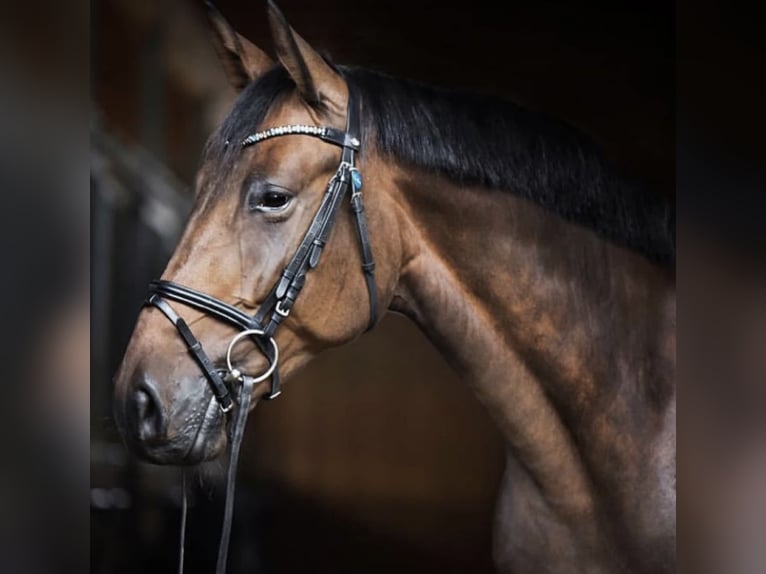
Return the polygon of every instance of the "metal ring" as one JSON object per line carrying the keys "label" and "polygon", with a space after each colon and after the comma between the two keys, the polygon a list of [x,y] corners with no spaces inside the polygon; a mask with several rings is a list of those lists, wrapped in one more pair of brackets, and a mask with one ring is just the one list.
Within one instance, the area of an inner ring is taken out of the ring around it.
{"label": "metal ring", "polygon": [[[241,380],[243,375],[237,369],[233,368],[231,361],[231,353],[233,348],[241,338],[252,335],[265,336],[264,331],[257,329],[249,329],[241,332],[234,337],[229,344],[226,355],[226,360],[229,371],[235,378]],[[266,379],[271,376],[277,367],[279,355],[279,349],[273,337],[269,337],[269,341],[274,349],[274,357],[268,369],[263,373],[256,377],[251,377],[254,383],[258,383]]]}

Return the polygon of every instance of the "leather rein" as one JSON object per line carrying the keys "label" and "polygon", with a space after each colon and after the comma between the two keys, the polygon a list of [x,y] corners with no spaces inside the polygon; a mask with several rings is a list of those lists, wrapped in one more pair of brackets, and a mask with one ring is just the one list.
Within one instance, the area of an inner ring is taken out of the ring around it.
{"label": "leather rein", "polygon": [[[222,531],[215,574],[225,574],[232,520],[237,461],[255,384],[271,377],[271,388],[267,400],[280,395],[279,352],[274,335],[281,322],[288,317],[304,285],[308,272],[317,267],[344,198],[351,189],[350,203],[359,237],[363,271],[370,303],[368,330],[374,326],[378,313],[378,301],[374,262],[362,197],[362,177],[355,164],[355,155],[361,148],[361,124],[359,99],[350,88],[345,132],[331,127],[292,124],[270,128],[248,136],[240,145],[245,148],[271,138],[292,135],[315,137],[342,149],[340,164],[329,182],[319,207],[299,246],[274,286],[253,316],[221,300],[172,281],[156,280],[151,282],[145,304],[161,311],[176,328],[206,378],[223,413],[228,413],[234,408],[233,387],[239,384],[236,394],[237,411],[229,436],[230,448]],[[168,301],[174,301],[195,308],[241,330],[230,342],[226,354],[226,368],[217,368],[182,317],[178,315]],[[251,339],[269,361],[268,370],[256,376],[244,374],[232,364],[231,355],[233,347],[244,338]],[[186,489],[184,483],[181,524],[181,538],[179,554],[179,572],[183,573],[184,543],[187,508]]]}

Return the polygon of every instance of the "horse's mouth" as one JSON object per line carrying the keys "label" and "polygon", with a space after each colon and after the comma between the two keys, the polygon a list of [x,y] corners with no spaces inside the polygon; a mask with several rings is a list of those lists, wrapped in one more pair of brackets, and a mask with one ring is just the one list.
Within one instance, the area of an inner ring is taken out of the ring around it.
{"label": "horse's mouth", "polygon": [[221,410],[216,399],[211,396],[204,415],[200,422],[190,446],[180,464],[187,465],[193,465],[217,458],[223,452],[226,440],[226,416]]}
{"label": "horse's mouth", "polygon": [[202,403],[197,403],[197,408],[183,414],[179,413],[175,416],[184,420],[175,426],[172,422],[166,435],[150,441],[141,441],[133,437],[128,443],[134,453],[148,462],[160,465],[192,466],[218,458],[225,450],[227,440],[226,423],[227,417],[221,410],[215,398],[210,393],[205,393]]}

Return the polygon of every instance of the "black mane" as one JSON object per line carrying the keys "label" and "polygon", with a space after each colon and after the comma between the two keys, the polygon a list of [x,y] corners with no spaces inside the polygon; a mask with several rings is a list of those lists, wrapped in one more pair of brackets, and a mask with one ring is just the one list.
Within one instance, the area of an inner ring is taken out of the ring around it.
{"label": "black mane", "polygon": [[[670,265],[675,261],[675,206],[667,198],[640,188],[617,175],[602,158],[597,148],[584,134],[565,123],[522,108],[508,101],[483,95],[444,90],[390,77],[371,70],[341,67],[342,72],[353,89],[361,95],[364,135],[366,139],[372,138],[379,152],[403,163],[433,171],[457,182],[505,190],[530,200],[569,221],[588,227],[605,238],[640,252],[658,263]],[[234,108],[208,146],[208,154],[216,150],[233,162],[240,145],[222,146],[226,140],[237,144],[259,128],[267,110],[294,85],[282,67],[276,67],[243,90]]]}

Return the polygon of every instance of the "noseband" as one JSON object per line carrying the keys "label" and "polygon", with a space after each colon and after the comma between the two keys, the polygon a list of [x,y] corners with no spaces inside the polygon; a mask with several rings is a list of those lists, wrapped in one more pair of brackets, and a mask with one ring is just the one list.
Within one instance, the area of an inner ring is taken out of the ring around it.
{"label": "noseband", "polygon": [[[157,280],[151,282],[146,304],[159,309],[176,328],[206,378],[223,413],[228,413],[233,407],[231,386],[240,383],[237,401],[240,407],[229,439],[231,444],[223,527],[216,570],[216,574],[224,574],[233,508],[233,494],[236,465],[254,384],[271,377],[271,387],[268,400],[280,395],[280,379],[278,367],[278,349],[274,334],[283,320],[288,317],[305,283],[307,273],[318,265],[341,204],[347,193],[351,190],[350,202],[359,238],[363,271],[370,303],[368,330],[376,323],[378,299],[374,272],[375,268],[362,197],[362,177],[355,165],[355,153],[360,150],[361,142],[360,108],[358,98],[349,88],[349,99],[345,132],[334,128],[305,125],[287,125],[271,128],[248,136],[240,145],[245,148],[271,138],[292,135],[313,136],[342,149],[340,164],[330,180],[319,207],[298,248],[276,283],[253,316],[219,299],[171,281]],[[230,342],[226,354],[226,366],[217,368],[187,324],[175,311],[168,300],[185,304],[241,330]],[[231,363],[233,346],[245,338],[251,339],[269,361],[269,369],[257,376],[245,375]],[[184,497],[182,517],[182,536],[179,571],[183,572],[183,533],[185,529],[186,502]]]}

